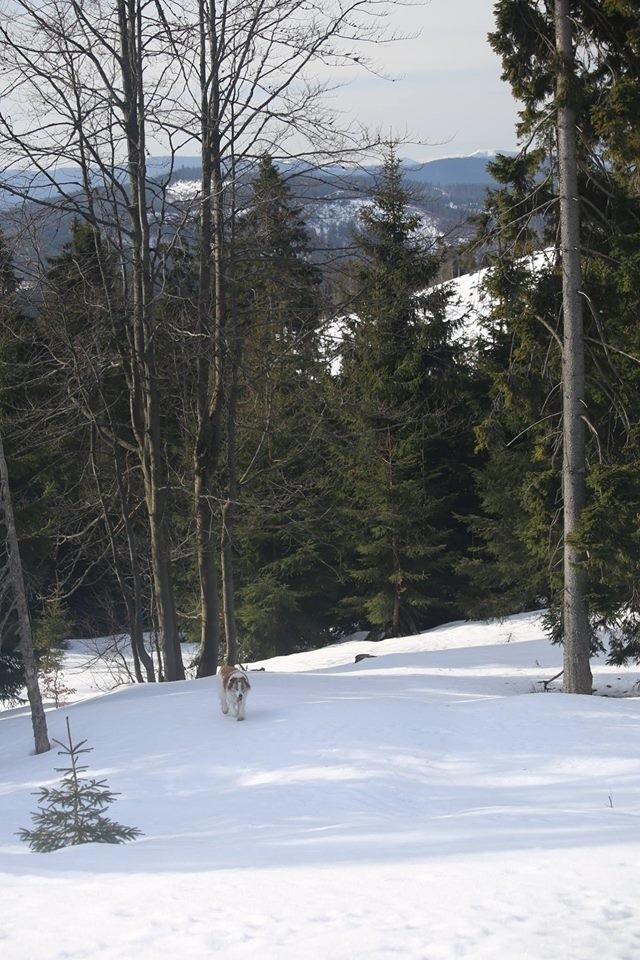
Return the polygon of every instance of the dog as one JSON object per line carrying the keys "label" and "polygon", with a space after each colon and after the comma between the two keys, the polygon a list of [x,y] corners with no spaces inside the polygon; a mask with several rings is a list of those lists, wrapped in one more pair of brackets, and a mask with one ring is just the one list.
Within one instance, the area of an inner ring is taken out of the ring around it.
{"label": "dog", "polygon": [[245,672],[239,667],[224,665],[219,668],[218,675],[218,687],[221,709],[224,715],[228,714],[230,707],[237,720],[244,720],[247,695],[251,689],[250,684]]}

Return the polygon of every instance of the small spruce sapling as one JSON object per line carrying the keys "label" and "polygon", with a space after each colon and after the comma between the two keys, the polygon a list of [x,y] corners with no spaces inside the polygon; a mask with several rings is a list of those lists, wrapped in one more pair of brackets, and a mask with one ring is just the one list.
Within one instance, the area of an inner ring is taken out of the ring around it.
{"label": "small spruce sapling", "polygon": [[140,829],[119,824],[103,815],[117,795],[108,788],[105,780],[97,780],[80,776],[89,768],[79,763],[80,755],[94,749],[85,747],[86,740],[73,744],[68,718],[66,718],[67,742],[52,741],[62,748],[57,753],[69,759],[69,765],[55,770],[64,774],[59,787],[52,788],[44,787],[38,791],[40,809],[31,815],[34,825],[33,829],[22,828],[17,834],[21,840],[28,842],[33,852],[48,852],[69,846],[93,842],[110,843],[122,843],[132,840],[141,835]]}

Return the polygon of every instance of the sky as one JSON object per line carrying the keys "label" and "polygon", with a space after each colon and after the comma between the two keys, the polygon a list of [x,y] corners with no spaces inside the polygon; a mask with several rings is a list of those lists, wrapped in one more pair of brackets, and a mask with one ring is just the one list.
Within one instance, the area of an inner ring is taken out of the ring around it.
{"label": "sky", "polygon": [[408,38],[377,48],[375,59],[393,80],[372,76],[354,78],[347,88],[341,89],[338,100],[341,109],[353,113],[363,122],[421,142],[407,147],[405,153],[419,160],[498,149],[509,150],[516,146],[515,127],[518,107],[507,84],[500,79],[501,68],[499,59],[488,44],[487,33],[494,28],[493,0],[428,0],[419,4],[394,4],[388,26]]}
{"label": "sky", "polygon": [[[507,84],[500,79],[501,64],[487,41],[487,33],[494,28],[493,0],[372,0],[361,13],[365,19],[373,12],[375,20],[385,8],[390,12],[384,24],[388,33],[397,37],[393,42],[372,45],[361,44],[357,50],[373,60],[378,70],[369,73],[358,67],[320,70],[317,77],[331,88],[337,85],[330,97],[330,108],[342,118],[336,129],[350,129],[358,121],[365,126],[402,142],[401,155],[420,161],[446,156],[465,155],[479,151],[510,150],[516,147],[515,127],[518,107]],[[153,155],[167,153],[167,144],[150,137],[148,142]],[[180,152],[189,155],[197,153],[197,143],[184,143]]]}

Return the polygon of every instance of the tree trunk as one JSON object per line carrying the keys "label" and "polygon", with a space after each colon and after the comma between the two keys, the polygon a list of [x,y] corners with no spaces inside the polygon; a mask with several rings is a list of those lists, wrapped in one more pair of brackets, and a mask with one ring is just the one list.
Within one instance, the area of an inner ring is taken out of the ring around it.
{"label": "tree trunk", "polygon": [[[201,35],[202,130],[202,169],[200,211],[198,318],[197,412],[198,428],[194,451],[194,493],[197,543],[197,559],[200,593],[200,615],[201,631],[197,665],[197,677],[213,676],[217,669],[219,649],[217,562],[217,546],[214,531],[214,515],[211,483],[216,464],[219,439],[217,408],[218,404],[217,389],[210,396],[212,369],[217,370],[218,346],[212,320],[212,294],[211,255],[212,245],[211,186],[212,182],[208,95],[206,76],[205,38]],[[201,34],[204,34],[204,11],[201,11]]]}
{"label": "tree trunk", "polygon": [[[126,534],[132,584],[132,590],[127,586],[127,577],[119,556],[116,533],[110,514],[99,471],[96,454],[97,429],[92,423],[90,452],[92,467],[112,555],[115,573],[126,608],[136,681],[140,683],[144,682],[142,674],[142,665],[144,666],[147,682],[155,682],[155,674],[153,660],[144,645],[142,602],[142,589],[129,500],[122,461],[122,454],[116,437],[111,435],[111,449],[113,464],[119,496],[122,523]],[[114,424],[110,421],[109,427],[113,432]]]}
{"label": "tree trunk", "polygon": [[218,549],[215,531],[214,486],[221,450],[221,423],[224,398],[223,383],[222,334],[225,319],[224,236],[223,179],[221,160],[219,57],[215,9],[199,0],[199,65],[201,98],[200,109],[202,171],[200,213],[198,324],[200,351],[198,366],[198,433],[194,451],[196,524],[198,544],[197,552],[200,588],[201,636],[197,672],[198,677],[214,675],[218,666],[220,629],[219,618],[217,558]]}
{"label": "tree trunk", "polygon": [[139,566],[139,556],[136,544],[136,538],[131,516],[129,497],[125,481],[122,463],[122,452],[117,448],[117,441],[114,445],[114,456],[116,473],[120,498],[121,510],[126,534],[132,582],[132,592],[127,591],[124,576],[122,583],[123,593],[127,607],[131,633],[132,650],[144,666],[147,682],[155,682],[156,678],[152,655],[147,650],[144,642],[143,619],[143,592]]}
{"label": "tree trunk", "polygon": [[230,355],[228,359],[230,370],[227,401],[227,494],[222,513],[221,544],[221,562],[223,597],[223,610],[226,646],[225,663],[234,666],[238,661],[237,629],[235,611],[234,544],[235,518],[238,493],[237,461],[236,456],[237,434],[237,397],[238,387],[237,378],[239,358],[239,330],[234,316],[233,341],[230,345]]}
{"label": "tree trunk", "polygon": [[169,681],[185,679],[177,625],[167,527],[167,499],[168,483],[162,455],[158,390],[153,330],[150,330],[152,290],[149,261],[150,241],[146,202],[145,113],[141,40],[139,35],[140,11],[137,0],[118,0],[121,49],[120,60],[123,90],[122,107],[125,124],[129,181],[129,213],[131,228],[132,283],[133,291],[132,318],[133,338],[131,411],[132,422],[139,447],[150,530],[151,561],[157,616],[164,661],[165,677]]}
{"label": "tree trunk", "polygon": [[197,666],[197,677],[215,676],[218,664],[219,646],[217,560],[217,544],[213,529],[214,516],[208,491],[208,472],[203,464],[198,464],[196,456],[195,495],[197,549],[197,560],[199,577],[201,632]]}
{"label": "tree trunk", "polygon": [[8,573],[17,611],[20,649],[24,667],[27,691],[30,704],[35,746],[35,752],[39,754],[50,750],[46,719],[39,686],[31,625],[29,614],[10,490],[8,472],[1,435],[0,438],[0,505],[3,511],[6,531],[6,546],[8,557]]}
{"label": "tree trunk", "polygon": [[563,344],[562,367],[563,393],[563,490],[564,512],[564,583],[563,606],[564,648],[564,674],[563,689],[569,693],[591,694],[592,690],[592,677],[590,665],[590,631],[586,598],[587,580],[583,557],[575,542],[577,527],[586,502],[585,385],[580,220],[577,174],[577,126],[572,91],[574,76],[574,64],[570,0],[555,0],[556,45],[558,57],[557,94],[558,103],[557,124],[560,194],[560,222],[563,287]]}

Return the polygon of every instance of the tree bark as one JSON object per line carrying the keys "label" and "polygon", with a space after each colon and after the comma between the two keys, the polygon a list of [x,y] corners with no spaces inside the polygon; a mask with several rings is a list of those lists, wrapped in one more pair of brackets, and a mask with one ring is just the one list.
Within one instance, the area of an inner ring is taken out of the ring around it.
{"label": "tree bark", "polygon": [[18,620],[19,638],[19,647],[23,661],[28,698],[30,705],[36,754],[47,752],[50,748],[46,719],[39,686],[31,625],[21,562],[7,467],[2,439],[0,435],[0,503],[4,516],[10,585],[14,596]]}
{"label": "tree bark", "polygon": [[563,343],[562,366],[563,394],[563,448],[564,566],[563,617],[564,639],[564,691],[569,693],[592,694],[592,675],[590,665],[590,630],[586,597],[587,579],[583,556],[575,541],[579,521],[586,502],[586,470],[585,379],[581,258],[580,216],[577,174],[577,125],[572,93],[574,70],[572,26],[570,16],[570,0],[555,0],[556,45],[558,57],[557,92],[557,126],[560,193],[560,226],[563,293]]}

